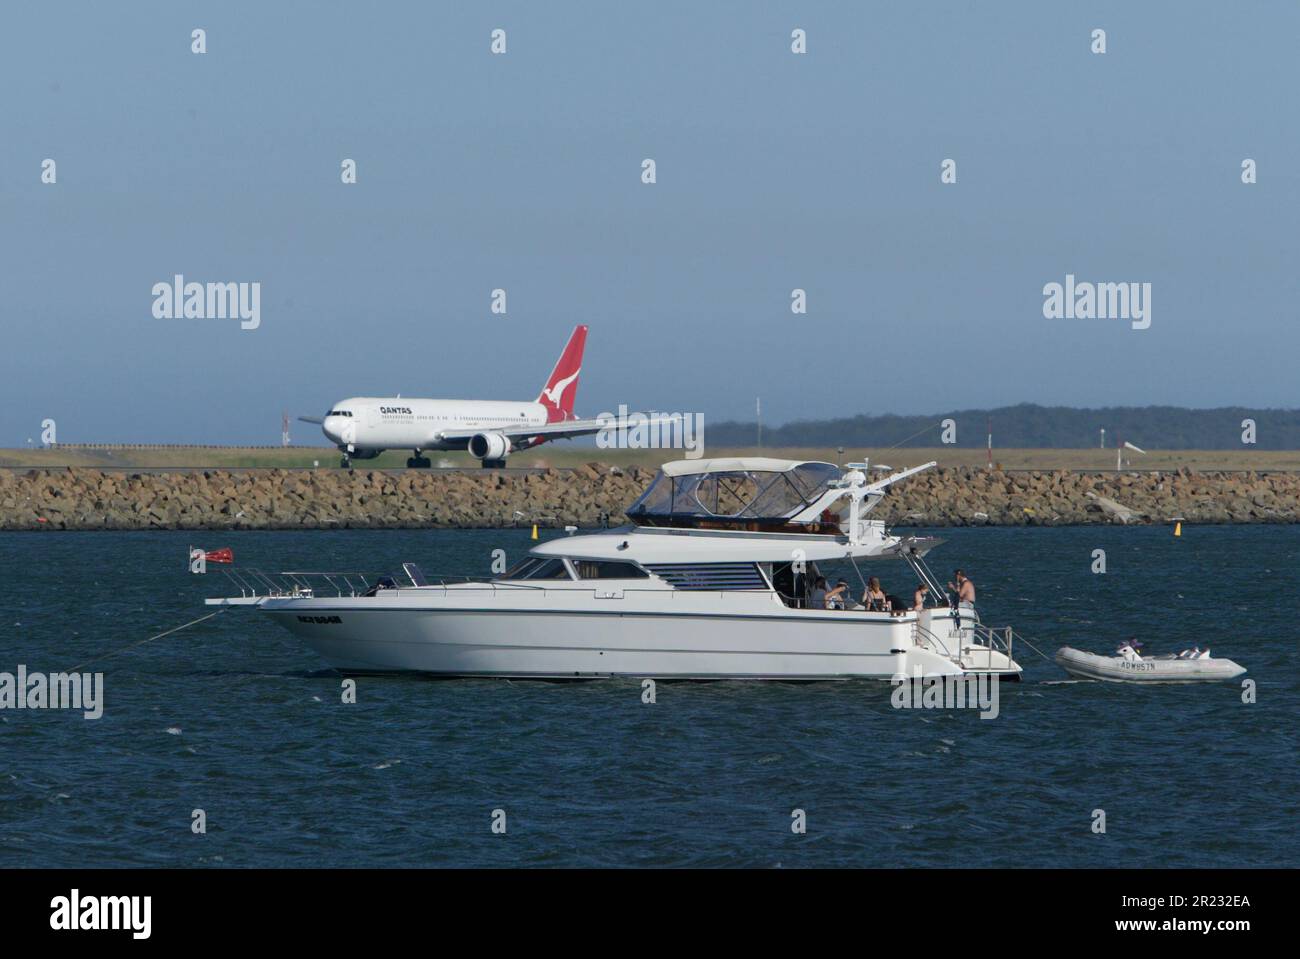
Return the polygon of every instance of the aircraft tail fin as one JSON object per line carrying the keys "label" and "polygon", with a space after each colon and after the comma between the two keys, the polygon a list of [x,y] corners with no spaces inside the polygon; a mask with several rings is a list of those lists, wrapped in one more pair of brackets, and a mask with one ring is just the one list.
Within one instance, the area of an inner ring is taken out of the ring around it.
{"label": "aircraft tail fin", "polygon": [[588,329],[587,325],[577,325],[573,331],[564,349],[537,399],[547,410],[548,422],[559,422],[575,418],[574,409],[579,376]]}

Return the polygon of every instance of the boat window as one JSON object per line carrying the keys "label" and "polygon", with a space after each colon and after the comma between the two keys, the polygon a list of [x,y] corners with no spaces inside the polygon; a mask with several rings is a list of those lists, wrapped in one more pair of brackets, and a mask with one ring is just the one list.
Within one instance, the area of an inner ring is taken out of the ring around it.
{"label": "boat window", "polygon": [[559,559],[540,560],[540,565],[532,569],[520,578],[531,580],[567,580],[571,578],[563,561]]}
{"label": "boat window", "polygon": [[527,556],[505,571],[499,578],[506,580],[526,578],[528,571],[534,569],[545,561],[531,556]]}
{"label": "boat window", "polygon": [[673,478],[659,471],[651,484],[638,500],[629,508],[628,512],[643,512],[659,515],[670,513],[671,509]]}
{"label": "boat window", "polygon": [[648,578],[649,574],[632,563],[575,560],[574,564],[580,579],[633,579]]}
{"label": "boat window", "polygon": [[718,507],[715,512],[725,515],[738,515],[755,499],[760,487],[761,475],[737,472],[716,474],[718,490]]}
{"label": "boat window", "polygon": [[648,564],[650,570],[675,588],[681,590],[765,590],[769,586],[756,563],[724,562],[719,563],[706,563]]}
{"label": "boat window", "polygon": [[841,470],[832,464],[815,462],[801,464],[789,472],[784,474],[805,497],[809,501],[814,500],[827,490],[828,484],[841,476]]}
{"label": "boat window", "polygon": [[753,500],[744,511],[744,515],[759,517],[772,516],[784,516],[801,510],[806,504],[805,496],[794,486],[786,474],[777,474]]}

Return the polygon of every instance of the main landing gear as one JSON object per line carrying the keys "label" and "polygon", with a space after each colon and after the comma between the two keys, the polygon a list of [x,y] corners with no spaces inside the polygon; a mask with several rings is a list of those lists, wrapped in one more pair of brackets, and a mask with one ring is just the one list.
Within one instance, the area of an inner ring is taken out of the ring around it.
{"label": "main landing gear", "polygon": [[420,451],[416,449],[414,457],[409,457],[406,464],[407,468],[412,468],[427,469],[431,467],[431,460],[427,458],[420,456]]}
{"label": "main landing gear", "polygon": [[502,469],[506,468],[506,459],[500,459],[490,460],[486,459],[481,461],[482,468],[487,469]]}

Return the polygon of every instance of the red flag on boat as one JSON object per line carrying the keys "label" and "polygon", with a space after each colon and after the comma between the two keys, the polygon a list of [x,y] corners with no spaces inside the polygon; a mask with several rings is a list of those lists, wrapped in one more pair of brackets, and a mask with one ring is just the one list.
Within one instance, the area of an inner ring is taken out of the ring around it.
{"label": "red flag on boat", "polygon": [[233,564],[234,560],[232,548],[222,548],[215,550],[205,552],[205,558],[207,562]]}

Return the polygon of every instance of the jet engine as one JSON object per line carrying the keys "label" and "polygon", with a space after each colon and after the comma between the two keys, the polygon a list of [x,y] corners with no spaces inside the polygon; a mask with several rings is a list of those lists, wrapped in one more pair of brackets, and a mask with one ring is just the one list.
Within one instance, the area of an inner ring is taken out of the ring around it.
{"label": "jet engine", "polygon": [[479,433],[470,438],[468,445],[468,450],[472,456],[484,461],[502,461],[512,449],[511,441],[501,433]]}

